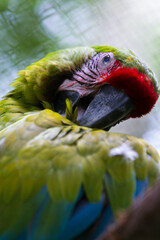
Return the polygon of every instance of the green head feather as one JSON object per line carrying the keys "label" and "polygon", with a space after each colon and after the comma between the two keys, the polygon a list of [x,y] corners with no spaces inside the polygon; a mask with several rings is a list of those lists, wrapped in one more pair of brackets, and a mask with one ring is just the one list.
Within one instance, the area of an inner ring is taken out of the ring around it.
{"label": "green head feather", "polygon": [[[3,101],[0,102],[0,114],[2,118],[3,125],[0,121],[1,128],[12,122],[16,122],[24,113],[35,110],[33,111],[41,110],[47,108],[54,110],[53,105],[55,94],[58,88],[67,77],[68,79],[72,77],[74,71],[82,66],[82,64],[95,55],[100,52],[113,52],[115,58],[119,60],[125,67],[132,68],[137,68],[141,73],[145,73],[151,80],[153,84],[155,91],[159,92],[154,74],[133,52],[129,50],[116,48],[109,46],[96,46],[92,47],[81,47],[59,50],[55,52],[51,52],[43,58],[27,67],[27,68],[19,72],[19,76],[12,84],[13,89],[5,96]],[[14,104],[14,110],[12,109]]]}
{"label": "green head feather", "polygon": [[92,47],[80,47],[68,49],[61,50],[54,52],[50,53],[40,60],[27,67],[26,69],[19,72],[19,76],[12,85],[14,90],[9,93],[7,97],[11,96],[17,99],[23,99],[23,103],[34,105],[41,107],[43,106],[43,102],[53,102],[55,92],[64,79],[69,78],[77,68],[81,67],[82,64],[97,53],[102,52],[113,52],[115,58],[119,60],[125,67],[132,68],[137,68],[139,72],[146,74],[151,80],[154,86],[156,92],[158,92],[157,82],[154,74],[132,51],[125,49],[116,48],[109,46],[96,46]]}
{"label": "green head feather", "polygon": [[151,80],[154,87],[155,92],[159,93],[160,90],[158,89],[157,80],[155,75],[152,71],[140,58],[136,56],[134,52],[128,49],[122,48],[115,48],[111,46],[93,46],[95,47],[92,47],[97,53],[102,52],[113,52],[114,55],[116,59],[120,61],[123,65],[125,67],[130,68],[134,68],[138,69],[139,72],[142,73],[146,74],[150,79]]}

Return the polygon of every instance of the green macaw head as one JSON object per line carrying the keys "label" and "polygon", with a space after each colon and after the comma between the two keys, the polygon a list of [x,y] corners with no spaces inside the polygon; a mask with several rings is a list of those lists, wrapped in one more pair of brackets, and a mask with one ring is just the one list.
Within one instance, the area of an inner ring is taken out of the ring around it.
{"label": "green macaw head", "polygon": [[80,125],[96,128],[107,129],[124,119],[132,117],[140,117],[150,112],[157,100],[159,92],[154,74],[132,51],[124,49],[119,49],[109,46],[97,46],[93,47],[83,47],[61,50],[49,54],[44,58],[38,61],[19,73],[20,77],[13,83],[14,89],[7,97],[11,97],[19,100],[28,106],[36,106],[41,109],[49,107],[63,116],[66,110],[66,98],[72,101],[73,108],[78,108],[78,121]]}
{"label": "green macaw head", "polygon": [[123,119],[131,117],[140,117],[145,114],[146,114],[151,110],[158,98],[158,89],[155,77],[151,70],[131,51],[123,49],[118,49],[108,46],[98,47],[93,47],[96,53],[92,54],[82,65],[75,69],[71,79],[66,79],[59,88],[60,93],[60,99],[62,99],[62,95],[71,99],[74,105],[78,105],[79,112],[78,119],[80,124],[85,126],[92,127],[109,129],[112,126]]}

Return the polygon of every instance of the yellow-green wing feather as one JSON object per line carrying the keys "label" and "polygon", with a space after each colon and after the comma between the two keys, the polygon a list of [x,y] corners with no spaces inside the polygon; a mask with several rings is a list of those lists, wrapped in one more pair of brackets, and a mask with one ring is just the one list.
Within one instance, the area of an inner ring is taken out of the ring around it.
{"label": "yellow-green wing feather", "polygon": [[[110,133],[100,130],[95,130],[75,125],[73,123],[50,110],[44,110],[25,117],[1,131],[0,136],[1,149],[0,150],[0,179],[1,183],[0,188],[0,233],[14,227],[19,223],[22,228],[29,223],[34,215],[43,197],[39,198],[37,196],[45,185],[52,201],[57,202],[63,201],[71,203],[75,201],[82,186],[90,202],[95,202],[99,201],[102,191],[105,185],[112,206],[115,213],[122,208],[127,207],[131,204],[133,193],[135,190],[135,179],[133,176],[134,173],[139,180],[143,180],[148,176],[152,184],[158,175],[159,156],[155,149],[142,140],[127,135],[121,134]],[[129,147],[134,157],[127,156],[122,152],[116,154],[116,149],[125,144]],[[111,185],[108,184],[106,177],[108,173],[112,181]],[[26,214],[24,219],[24,213]]]}

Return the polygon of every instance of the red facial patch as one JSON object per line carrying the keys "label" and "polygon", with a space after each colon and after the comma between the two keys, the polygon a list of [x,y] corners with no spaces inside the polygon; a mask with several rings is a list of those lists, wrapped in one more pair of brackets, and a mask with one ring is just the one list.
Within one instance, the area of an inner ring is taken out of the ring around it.
{"label": "red facial patch", "polygon": [[109,83],[116,88],[122,90],[132,98],[135,105],[135,109],[131,112],[129,117],[135,118],[136,117],[140,117],[150,112],[156,102],[158,98],[158,94],[155,91],[152,83],[148,76],[142,73],[139,73],[137,69],[133,68],[129,68],[121,67],[120,68],[114,71],[113,71],[111,75],[107,77],[107,83]]}

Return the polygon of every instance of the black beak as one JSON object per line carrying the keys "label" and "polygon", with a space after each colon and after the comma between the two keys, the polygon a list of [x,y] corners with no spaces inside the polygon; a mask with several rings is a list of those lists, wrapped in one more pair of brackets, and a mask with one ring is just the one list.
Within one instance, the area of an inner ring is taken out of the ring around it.
{"label": "black beak", "polygon": [[54,107],[55,111],[61,114],[64,114],[66,109],[66,101],[67,97],[70,101],[72,101],[73,108],[76,105],[80,98],[80,94],[78,92],[70,91],[61,91],[63,92],[59,92],[56,97]]}
{"label": "black beak", "polygon": [[133,110],[134,106],[134,105],[130,97],[124,92],[114,88],[113,86],[109,85],[104,85],[89,104],[85,112],[79,121],[79,125],[85,126],[88,127],[104,129],[109,130],[109,128],[113,126],[117,123],[124,119]]}

